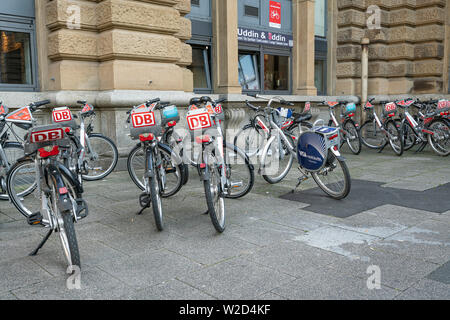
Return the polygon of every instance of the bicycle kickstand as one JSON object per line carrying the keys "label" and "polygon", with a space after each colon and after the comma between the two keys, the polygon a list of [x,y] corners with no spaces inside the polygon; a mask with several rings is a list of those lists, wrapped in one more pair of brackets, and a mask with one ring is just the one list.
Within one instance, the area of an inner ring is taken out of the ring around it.
{"label": "bicycle kickstand", "polygon": [[[138,215],[142,215],[145,210],[145,209],[150,208],[151,204],[151,197],[144,193],[144,194],[141,195],[139,199],[141,201],[139,201],[141,205],[142,209],[136,214]],[[143,199],[147,197],[147,199]]]}
{"label": "bicycle kickstand", "polygon": [[425,143],[424,141],[420,147],[419,147],[415,153],[418,153],[423,151],[428,144],[428,143],[426,140]]}
{"label": "bicycle kickstand", "polygon": [[38,252],[44,245],[48,240],[51,234],[53,233],[53,229],[50,229],[49,231],[40,243],[36,249],[29,254],[29,256],[36,256]]}
{"label": "bicycle kickstand", "polygon": [[378,153],[382,153],[382,152],[385,148],[385,147],[389,145],[389,144],[387,141],[383,146],[378,152]]}

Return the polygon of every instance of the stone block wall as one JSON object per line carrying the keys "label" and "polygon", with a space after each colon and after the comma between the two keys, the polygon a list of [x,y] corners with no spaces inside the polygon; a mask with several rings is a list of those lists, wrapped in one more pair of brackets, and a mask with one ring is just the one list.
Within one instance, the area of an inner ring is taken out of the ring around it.
{"label": "stone block wall", "polygon": [[[190,20],[184,17],[190,10],[190,0],[40,0],[40,4],[45,14],[46,37],[48,61],[47,74],[41,75],[44,88],[51,91],[70,91],[144,90],[193,91],[193,75],[186,67],[191,64],[192,56],[191,47],[184,42],[191,37],[191,27]],[[68,22],[73,21],[74,8],[80,8],[80,28],[72,28]]]}
{"label": "stone block wall", "polygon": [[[446,27],[449,23],[450,17],[449,11],[450,1],[446,0],[336,0],[338,13],[337,17],[336,54],[337,65],[336,70],[336,94],[361,94],[361,39],[365,37],[370,38],[369,55],[369,95],[380,95],[443,93],[447,91],[449,54],[448,45],[448,33],[446,36]],[[367,19],[371,16],[366,12],[370,5],[377,5],[381,10],[381,28],[376,30],[368,30],[367,25]]]}

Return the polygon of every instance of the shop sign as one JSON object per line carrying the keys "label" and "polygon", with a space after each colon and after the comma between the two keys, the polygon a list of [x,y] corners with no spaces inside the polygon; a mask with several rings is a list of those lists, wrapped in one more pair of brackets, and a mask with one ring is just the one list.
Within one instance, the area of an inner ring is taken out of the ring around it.
{"label": "shop sign", "polygon": [[238,40],[240,41],[259,44],[263,44],[277,46],[289,47],[293,47],[293,36],[291,35],[284,34],[273,32],[256,30],[254,29],[244,28],[238,27]]}

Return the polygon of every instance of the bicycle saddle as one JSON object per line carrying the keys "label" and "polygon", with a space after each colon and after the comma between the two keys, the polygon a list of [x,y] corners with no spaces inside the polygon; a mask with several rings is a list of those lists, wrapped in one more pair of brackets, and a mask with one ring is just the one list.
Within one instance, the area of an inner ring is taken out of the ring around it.
{"label": "bicycle saddle", "polygon": [[295,124],[296,123],[299,123],[307,121],[311,119],[312,118],[312,114],[308,113],[298,114],[299,113],[294,113],[293,115]]}
{"label": "bicycle saddle", "polygon": [[192,105],[197,105],[201,103],[202,103],[201,98],[191,98],[189,104]]}

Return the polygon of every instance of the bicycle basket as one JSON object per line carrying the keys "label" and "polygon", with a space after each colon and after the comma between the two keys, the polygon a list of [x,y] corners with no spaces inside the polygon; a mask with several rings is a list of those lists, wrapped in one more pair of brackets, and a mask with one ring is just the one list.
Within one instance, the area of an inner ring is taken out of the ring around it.
{"label": "bicycle basket", "polygon": [[357,108],[355,103],[350,103],[346,105],[344,109],[344,116],[348,116],[351,117],[355,115],[356,113]]}
{"label": "bicycle basket", "polygon": [[394,117],[397,113],[398,112],[397,105],[393,102],[386,104],[383,109],[383,116],[386,118],[390,117]]}
{"label": "bicycle basket", "polygon": [[169,123],[172,122],[179,122],[180,118],[179,113],[177,107],[173,105],[174,106],[170,106],[166,107],[162,110],[161,121],[161,125],[164,126]]}
{"label": "bicycle basket", "polygon": [[131,118],[130,135],[132,139],[139,139],[140,134],[147,134],[151,133],[157,137],[162,135],[162,129],[160,124],[159,124],[154,112],[150,109],[145,107],[145,108],[134,109],[131,114]]}
{"label": "bicycle basket", "polygon": [[70,140],[66,135],[63,128],[61,124],[52,124],[50,125],[38,126],[34,127],[28,131],[25,142],[24,147],[25,155],[29,155],[46,146],[59,145],[57,146],[66,148],[70,147]]}
{"label": "bicycle basket", "polygon": [[57,108],[53,109],[52,114],[52,120],[54,124],[59,124],[63,127],[69,127],[73,129],[77,129],[78,126],[69,108],[67,107],[59,107],[61,108]]}

